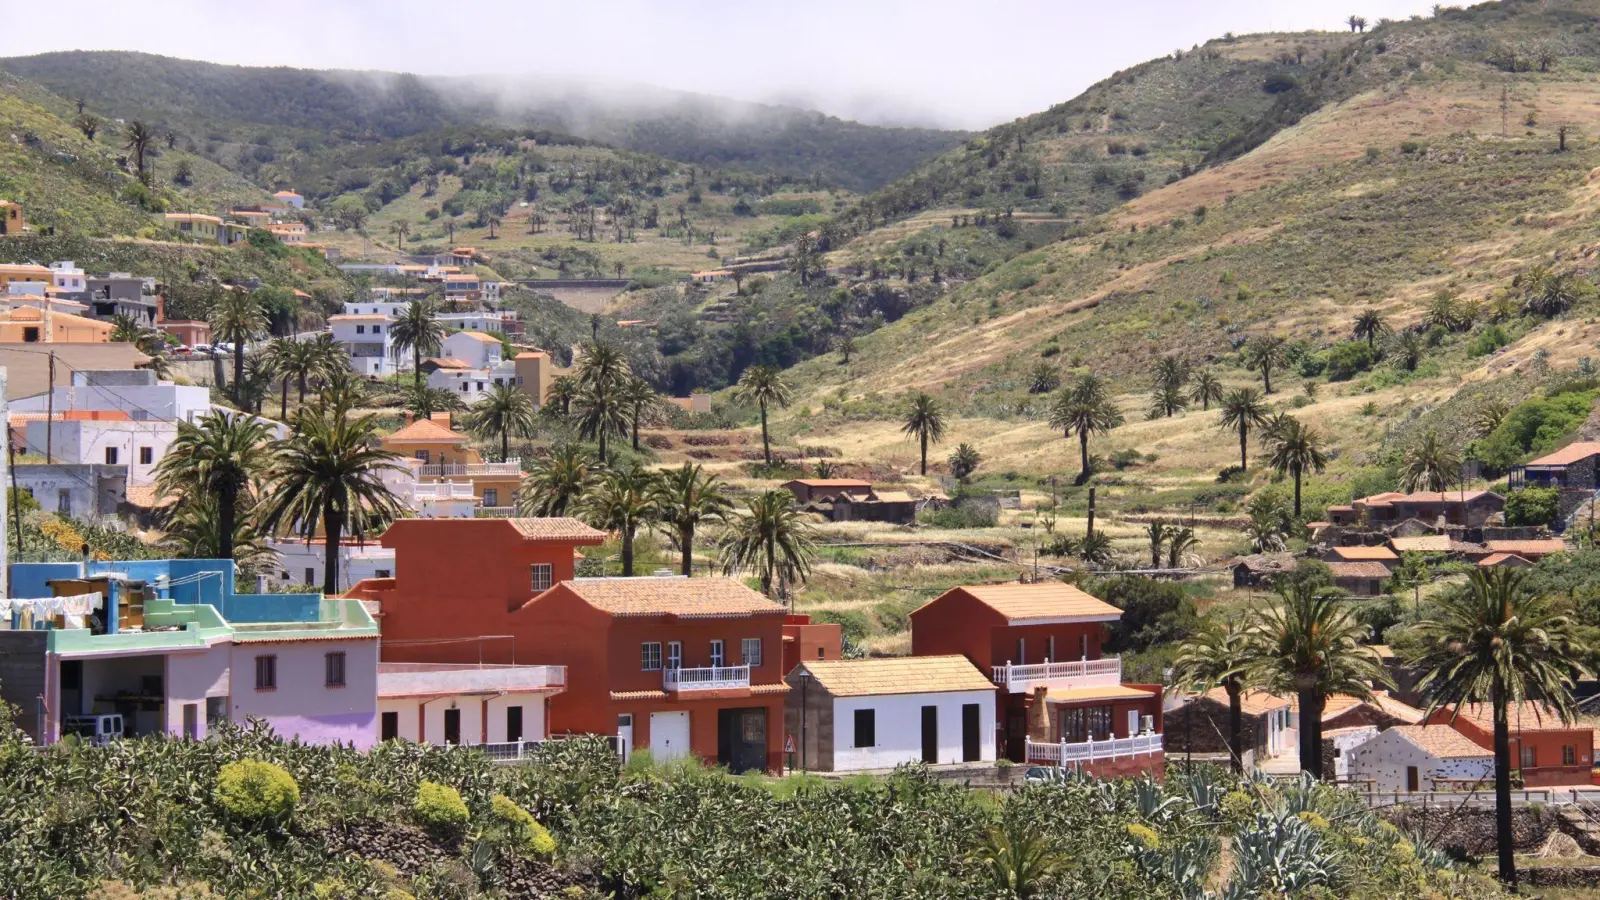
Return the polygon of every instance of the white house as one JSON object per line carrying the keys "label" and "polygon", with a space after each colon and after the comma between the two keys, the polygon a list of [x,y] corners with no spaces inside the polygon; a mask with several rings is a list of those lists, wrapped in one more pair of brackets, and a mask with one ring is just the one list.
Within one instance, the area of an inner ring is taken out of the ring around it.
{"label": "white house", "polygon": [[1370,740],[1381,732],[1376,726],[1366,725],[1326,730],[1321,734],[1324,741],[1333,743],[1334,778],[1337,783],[1344,783],[1350,780],[1349,764],[1351,751]]}
{"label": "white house", "polygon": [[280,203],[298,210],[304,208],[304,197],[296,192],[288,190],[281,190],[274,194],[275,199]]}
{"label": "white house", "polygon": [[[566,689],[565,666],[523,665],[474,665],[380,662],[378,680],[379,740],[406,740],[441,745],[470,745],[532,742],[548,739],[548,700]],[[514,755],[515,750],[491,754],[498,758]]]}
{"label": "white house", "polygon": [[[70,410],[84,410],[122,412],[135,422],[156,420],[193,422],[213,409],[209,389],[204,386],[179,385],[169,381],[158,381],[155,372],[145,369],[90,371],[73,371],[69,384],[54,388],[53,409],[58,414]],[[16,399],[9,404],[12,413],[45,413],[52,405],[52,398],[44,393]]]}
{"label": "white house", "polygon": [[86,292],[86,272],[71,261],[58,261],[48,264],[52,274],[52,284],[57,291],[76,294]]}
{"label": "white house", "polygon": [[[279,588],[290,585],[322,586],[327,548],[322,538],[315,538],[308,542],[302,538],[268,540],[267,545],[278,557],[278,565],[262,567],[269,581]],[[393,549],[385,548],[374,542],[356,544],[347,534],[340,544],[336,588],[343,592],[362,579],[393,577],[395,554]]]}
{"label": "white house", "polygon": [[352,370],[359,375],[371,377],[383,377],[399,371],[390,329],[394,318],[382,314],[335,315],[328,319],[334,340],[346,351]]}
{"label": "white house", "polygon": [[379,296],[380,288],[373,288],[374,299],[369,301],[355,302],[344,302],[342,315],[352,316],[365,315],[378,315],[396,318],[403,314],[412,301],[406,300],[375,299]]}
{"label": "white house", "polygon": [[119,505],[126,501],[127,467],[86,464],[19,464],[13,468],[12,476],[17,489],[33,497],[45,511],[61,513],[71,518],[90,521],[117,514]]}
{"label": "white house", "polygon": [[48,455],[51,461],[72,465],[94,465],[125,467],[127,485],[138,486],[154,484],[157,465],[177,435],[177,422],[165,420],[134,421],[127,419],[60,419],[51,421],[37,420],[27,422],[25,439],[28,452]]}
{"label": "white house", "polygon": [[1390,728],[1349,751],[1349,779],[1368,785],[1379,791],[1439,790],[1492,779],[1494,774],[1493,754],[1447,725],[1439,724],[1431,726],[1397,726]]}
{"label": "white house", "polygon": [[514,329],[518,314],[514,311],[472,311],[457,313],[443,313],[436,315],[435,319],[448,328],[461,329],[471,331],[503,333]]}
{"label": "white house", "polygon": [[499,338],[478,331],[461,331],[450,335],[442,341],[440,355],[444,357],[458,359],[466,363],[471,369],[490,369],[500,364],[503,354],[503,346]]}
{"label": "white house", "polygon": [[904,763],[921,761],[933,764],[995,761],[995,684],[963,656],[950,655],[800,663],[787,677],[786,730],[799,741],[794,765],[815,771],[842,771],[891,768]]}
{"label": "white house", "polygon": [[463,368],[452,366],[443,366],[428,374],[427,383],[429,387],[449,391],[457,396],[464,404],[471,406],[490,392],[496,384],[518,384],[515,363],[506,360],[490,368]]}

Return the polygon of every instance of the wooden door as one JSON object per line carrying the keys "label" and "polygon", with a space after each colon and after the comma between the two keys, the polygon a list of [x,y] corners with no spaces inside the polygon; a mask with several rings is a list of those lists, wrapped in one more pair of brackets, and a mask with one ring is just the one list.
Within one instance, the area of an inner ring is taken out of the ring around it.
{"label": "wooden door", "polygon": [[980,704],[963,704],[962,711],[963,762],[981,761],[981,731]]}
{"label": "wooden door", "polygon": [[1408,766],[1406,772],[1407,791],[1414,792],[1419,791],[1419,771],[1417,766]]}
{"label": "wooden door", "polygon": [[921,711],[921,728],[922,760],[926,763],[933,764],[938,762],[938,706],[922,706]]}

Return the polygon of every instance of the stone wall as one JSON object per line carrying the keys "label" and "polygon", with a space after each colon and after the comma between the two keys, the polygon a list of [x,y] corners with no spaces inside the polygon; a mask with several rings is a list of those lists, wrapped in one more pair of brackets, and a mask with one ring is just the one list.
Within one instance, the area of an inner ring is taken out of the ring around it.
{"label": "stone wall", "polygon": [[[1165,714],[1164,731],[1164,746],[1168,754],[1179,754],[1191,749],[1195,753],[1227,753],[1229,749],[1227,743],[1229,711],[1227,705],[1205,698],[1186,704]],[[1246,714],[1242,715],[1241,746],[1243,750],[1255,750],[1258,756],[1265,756],[1267,735],[1266,716]],[[1192,716],[1192,749],[1190,744]]]}
{"label": "stone wall", "polygon": [[[1383,810],[1383,814],[1396,825],[1406,829],[1419,829],[1443,849],[1474,856],[1492,856],[1496,851],[1494,811],[1492,807],[1456,809],[1436,806],[1425,808],[1405,804]],[[1513,811],[1512,823],[1514,849],[1519,852],[1532,852],[1542,847],[1557,826],[1554,812],[1542,807],[1519,807]]]}

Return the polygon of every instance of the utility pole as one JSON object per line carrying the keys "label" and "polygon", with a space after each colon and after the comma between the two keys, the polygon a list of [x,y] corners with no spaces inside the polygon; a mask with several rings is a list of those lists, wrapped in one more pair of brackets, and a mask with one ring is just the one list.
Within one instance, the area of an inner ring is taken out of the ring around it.
{"label": "utility pole", "polygon": [[1503,83],[1501,95],[1500,108],[1502,123],[1502,137],[1508,137],[1509,131],[1508,117],[1509,113],[1509,86]]}
{"label": "utility pole", "polygon": [[55,377],[55,355],[53,350],[49,352],[48,365],[48,377],[46,435],[46,461],[48,465],[53,462],[52,452],[53,448],[53,393]]}
{"label": "utility pole", "polygon": [[1092,538],[1094,534],[1096,487],[1090,486],[1088,494],[1087,535],[1088,538]]}

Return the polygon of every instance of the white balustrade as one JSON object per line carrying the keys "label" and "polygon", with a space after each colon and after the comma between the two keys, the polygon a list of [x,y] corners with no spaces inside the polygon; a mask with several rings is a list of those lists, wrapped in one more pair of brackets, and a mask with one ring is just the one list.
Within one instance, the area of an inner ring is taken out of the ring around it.
{"label": "white balustrade", "polygon": [[717,690],[735,688],[747,688],[750,684],[750,675],[749,666],[733,666],[727,667],[669,668],[663,671],[664,690],[671,691]]}
{"label": "white balustrade", "polygon": [[[992,667],[992,679],[998,685],[1005,687],[1012,692],[1027,692],[1034,683],[1067,682],[1081,682],[1077,686],[1091,686],[1120,684],[1122,668],[1120,657],[1113,656],[1100,659],[1020,665],[1009,664]],[[1068,684],[1059,684],[1064,687],[1073,686]]]}
{"label": "white balustrade", "polygon": [[1125,738],[1119,738],[1071,743],[1036,743],[1030,739],[1026,741],[1026,757],[1029,762],[1051,763],[1059,765],[1153,754],[1163,751],[1163,736],[1157,732]]}

